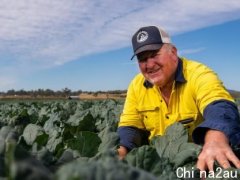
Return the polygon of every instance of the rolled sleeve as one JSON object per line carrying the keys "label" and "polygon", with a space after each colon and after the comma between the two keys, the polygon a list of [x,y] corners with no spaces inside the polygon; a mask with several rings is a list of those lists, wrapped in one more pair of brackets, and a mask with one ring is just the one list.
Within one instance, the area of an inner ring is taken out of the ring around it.
{"label": "rolled sleeve", "polygon": [[205,135],[208,129],[211,129],[218,130],[224,133],[228,138],[231,145],[240,145],[240,124],[239,113],[236,104],[230,101],[226,100],[219,100],[211,103],[206,107],[203,114],[204,120],[199,126],[195,128],[192,135],[193,139],[194,142],[198,144],[203,144]]}
{"label": "rolled sleeve", "polygon": [[149,133],[148,131],[143,130],[133,127],[127,126],[123,126],[125,127],[119,127],[117,131],[119,135],[120,139],[120,146],[122,146],[126,147],[128,151],[132,150],[133,148],[138,147],[144,144],[146,144],[148,143],[148,139]]}

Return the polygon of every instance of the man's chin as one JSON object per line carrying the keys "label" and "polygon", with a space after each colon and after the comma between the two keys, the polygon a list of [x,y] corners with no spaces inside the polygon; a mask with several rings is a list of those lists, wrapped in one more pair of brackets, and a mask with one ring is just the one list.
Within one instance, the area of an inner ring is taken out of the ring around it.
{"label": "man's chin", "polygon": [[161,86],[161,82],[159,82],[159,81],[155,79],[149,79],[151,78],[147,79],[151,84],[153,84],[157,86]]}

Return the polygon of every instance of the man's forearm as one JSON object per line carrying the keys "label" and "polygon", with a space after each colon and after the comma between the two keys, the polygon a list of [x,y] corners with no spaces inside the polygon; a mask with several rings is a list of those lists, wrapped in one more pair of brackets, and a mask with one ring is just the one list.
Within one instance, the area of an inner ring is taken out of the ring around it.
{"label": "man's forearm", "polygon": [[223,132],[216,130],[209,129],[206,133],[204,140],[204,144],[206,143],[210,143],[214,141],[215,142],[219,142],[223,143],[224,142],[228,144],[229,144],[229,141],[227,137]]}

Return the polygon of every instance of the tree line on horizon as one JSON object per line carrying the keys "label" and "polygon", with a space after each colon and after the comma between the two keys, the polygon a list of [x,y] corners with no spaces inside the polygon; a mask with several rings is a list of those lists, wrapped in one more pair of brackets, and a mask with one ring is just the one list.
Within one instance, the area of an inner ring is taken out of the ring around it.
{"label": "tree line on horizon", "polygon": [[98,94],[119,94],[126,93],[126,90],[118,90],[100,91],[90,91],[76,90],[74,91],[66,87],[60,90],[56,90],[56,91],[49,89],[42,89],[40,88],[36,90],[26,90],[22,89],[18,90],[11,89],[5,92],[0,92],[0,95],[3,96],[25,96],[36,97],[40,96],[47,97],[63,97],[74,96],[78,96],[83,93],[95,95],[95,96]]}

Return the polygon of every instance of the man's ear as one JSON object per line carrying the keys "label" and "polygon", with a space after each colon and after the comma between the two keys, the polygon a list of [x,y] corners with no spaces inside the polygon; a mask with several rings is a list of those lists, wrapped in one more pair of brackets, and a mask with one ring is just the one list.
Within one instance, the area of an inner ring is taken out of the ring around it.
{"label": "man's ear", "polygon": [[178,61],[177,49],[174,45],[173,47],[172,45],[171,52],[174,57],[175,62],[177,63]]}
{"label": "man's ear", "polygon": [[177,56],[177,49],[174,45],[171,49],[171,52],[175,55]]}

